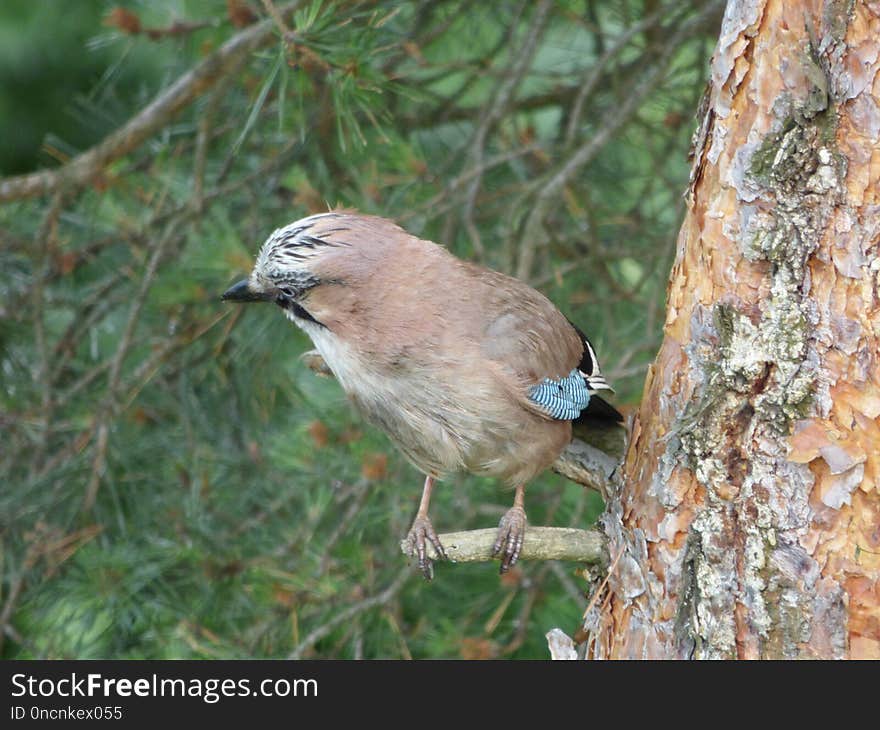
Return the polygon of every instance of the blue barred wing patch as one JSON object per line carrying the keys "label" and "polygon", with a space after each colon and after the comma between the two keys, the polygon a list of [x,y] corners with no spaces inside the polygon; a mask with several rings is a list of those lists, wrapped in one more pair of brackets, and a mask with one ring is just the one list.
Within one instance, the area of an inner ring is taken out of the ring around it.
{"label": "blue barred wing patch", "polygon": [[531,401],[539,406],[554,419],[563,420],[575,420],[588,405],[590,398],[590,393],[585,379],[577,368],[571,371],[568,376],[558,379],[545,378],[542,382],[529,388],[528,397]]}

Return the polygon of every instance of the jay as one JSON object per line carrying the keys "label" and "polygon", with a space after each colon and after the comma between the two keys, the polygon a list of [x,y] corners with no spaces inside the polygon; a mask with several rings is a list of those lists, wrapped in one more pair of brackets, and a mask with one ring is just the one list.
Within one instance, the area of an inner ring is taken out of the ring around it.
{"label": "jay", "polygon": [[344,211],[312,215],[273,232],[263,244],[250,277],[226,290],[221,299],[234,302],[273,302],[308,335],[339,383],[366,420],[386,433],[403,454],[425,477],[421,501],[405,544],[428,580],[434,572],[426,547],[429,542],[442,559],[447,556],[427,513],[435,481],[460,470],[500,479],[515,488],[514,504],[500,520],[494,548],[502,574],[518,561],[526,528],[523,492],[528,481],[551,465],[572,438],[572,422],[585,416],[619,422],[621,415],[594,392],[610,388],[602,374],[591,343],[545,296],[519,280],[457,258],[441,246],[412,235],[388,219]]}

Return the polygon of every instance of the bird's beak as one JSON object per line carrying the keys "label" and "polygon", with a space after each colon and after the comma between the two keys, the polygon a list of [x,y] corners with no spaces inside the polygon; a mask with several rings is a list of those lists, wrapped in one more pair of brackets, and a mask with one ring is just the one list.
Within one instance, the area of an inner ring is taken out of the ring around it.
{"label": "bird's beak", "polygon": [[250,288],[248,280],[243,280],[235,284],[222,294],[221,300],[245,303],[250,302],[270,301],[274,299],[274,295],[270,292],[256,291]]}

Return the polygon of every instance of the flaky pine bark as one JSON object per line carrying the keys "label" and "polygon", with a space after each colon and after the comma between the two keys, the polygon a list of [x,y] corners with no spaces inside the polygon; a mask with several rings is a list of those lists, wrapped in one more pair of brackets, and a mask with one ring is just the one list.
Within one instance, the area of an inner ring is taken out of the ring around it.
{"label": "flaky pine bark", "polygon": [[731,0],[726,10],[695,149],[691,186],[669,287],[664,343],[650,371],[618,489],[604,518],[613,568],[604,593],[598,594],[585,619],[591,657],[880,658],[880,256],[880,2],[820,0]]}

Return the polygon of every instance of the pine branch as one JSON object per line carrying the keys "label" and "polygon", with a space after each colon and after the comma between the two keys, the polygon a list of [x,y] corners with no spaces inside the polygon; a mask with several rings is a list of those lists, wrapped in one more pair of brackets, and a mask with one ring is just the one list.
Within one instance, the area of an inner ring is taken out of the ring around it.
{"label": "pine branch", "polygon": [[[598,530],[586,530],[573,528],[530,526],[526,532],[520,558],[524,560],[560,560],[598,565],[606,565],[608,561],[604,535]],[[440,534],[439,538],[451,562],[488,562],[495,559],[491,551],[498,531],[494,528],[488,528]],[[438,556],[432,545],[428,544],[427,549],[431,560],[437,560]],[[403,553],[408,555],[406,541],[402,540],[400,544]]]}
{"label": "pine branch", "polygon": [[[81,153],[59,168],[0,179],[0,202],[34,197],[49,194],[68,186],[74,188],[82,187],[98,176],[109,163],[127,154],[161,129],[183,109],[229,74],[238,69],[242,58],[274,41],[276,27],[274,20],[270,18],[239,32],[196,66],[179,78],[125,124],[89,150]],[[278,12],[283,15],[290,14],[300,3],[296,1],[283,6]]]}

